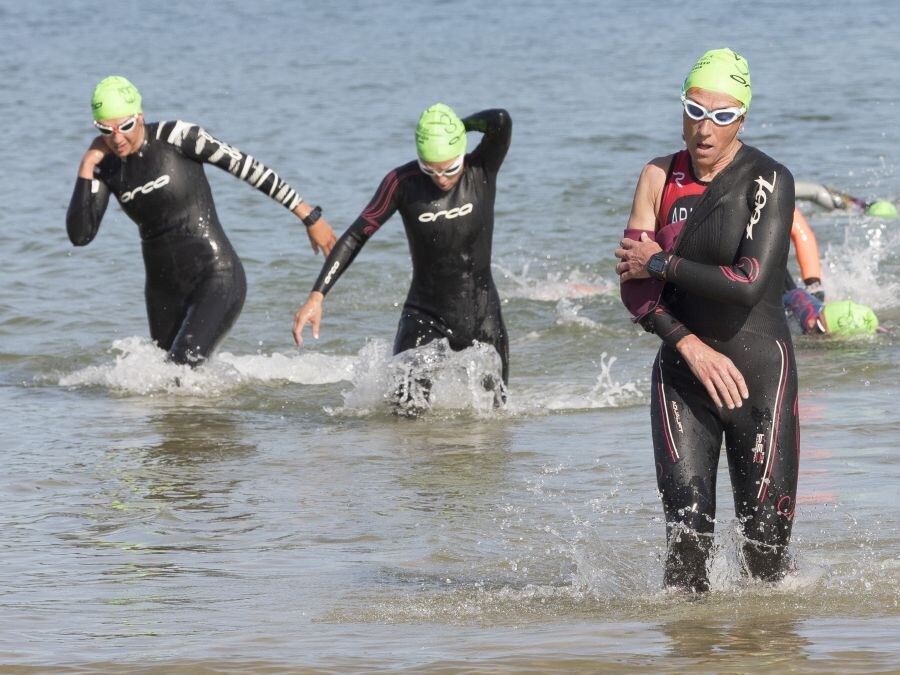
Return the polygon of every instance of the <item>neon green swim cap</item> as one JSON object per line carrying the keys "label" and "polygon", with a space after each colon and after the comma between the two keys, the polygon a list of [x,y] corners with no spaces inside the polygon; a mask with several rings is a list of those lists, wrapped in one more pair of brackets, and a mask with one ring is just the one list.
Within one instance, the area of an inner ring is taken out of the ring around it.
{"label": "neon green swim cap", "polygon": [[866,211],[867,215],[885,218],[894,218],[898,216],[897,208],[890,202],[886,201],[877,201],[871,204],[870,204]]}
{"label": "neon green swim cap", "polygon": [[695,63],[682,84],[682,94],[686,94],[691,88],[699,88],[726,94],[734,98],[742,104],[745,109],[749,110],[751,99],[751,83],[748,63],[745,58],[728,48],[709,50]]}
{"label": "neon green swim cap", "polygon": [[465,127],[462,121],[450,107],[439,102],[425,110],[419,118],[415,134],[418,157],[425,162],[441,162],[458,157],[466,152],[467,139]]}
{"label": "neon green swim cap", "polygon": [[102,80],[95,88],[91,101],[93,116],[95,120],[114,119],[133,115],[142,112],[142,98],[136,87],[126,78],[119,76],[109,76]]}
{"label": "neon green swim cap", "polygon": [[869,334],[876,332],[879,324],[877,317],[871,308],[847,300],[826,303],[821,314],[824,318],[827,333],[844,335]]}

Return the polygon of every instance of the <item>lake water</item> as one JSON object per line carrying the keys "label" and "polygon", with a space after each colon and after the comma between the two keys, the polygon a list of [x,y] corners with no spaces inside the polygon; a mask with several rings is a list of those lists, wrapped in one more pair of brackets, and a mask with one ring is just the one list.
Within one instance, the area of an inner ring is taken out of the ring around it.
{"label": "lake water", "polygon": [[[691,600],[661,589],[664,525],[656,491],[649,427],[649,374],[658,339],[632,327],[618,298],[612,252],[623,228],[638,174],[645,161],[680,148],[679,86],[689,66],[706,49],[727,45],[748,56],[755,88],[743,138],[790,167],[798,179],[826,183],[863,198],[899,201],[900,11],[894,1],[667,4],[652,2],[366,2],[24,3],[0,2],[0,117],[5,160],[0,167],[0,396],[3,448],[0,459],[0,668],[6,672],[155,670],[160,672],[419,671],[889,672],[900,669],[900,542],[897,382],[900,350],[894,334],[846,342],[797,338],[803,443],[793,547],[798,571],[775,588],[742,581],[736,559],[738,540],[723,459],[711,594]],[[491,355],[469,349],[444,369],[435,409],[416,420],[391,416],[382,396],[395,368],[389,350],[411,271],[399,216],[378,232],[328,298],[320,341],[293,348],[290,326],[321,265],[296,218],[225,173],[209,169],[219,214],[248,271],[249,291],[243,314],[211,363],[190,374],[166,363],[148,341],[137,228],[112,204],[94,243],[75,250],[65,236],[64,215],[80,158],[91,139],[89,96],[96,81],[113,72],[131,78],[142,91],[147,118],[194,121],[275,168],[342,230],[356,217],[388,170],[413,158],[412,129],[421,109],[442,100],[462,113],[504,106],[515,120],[513,144],[499,179],[494,250],[495,273],[511,338],[510,406],[495,413],[472,386]],[[803,206],[822,246],[828,296],[869,303],[890,330],[899,327],[898,222]]]}

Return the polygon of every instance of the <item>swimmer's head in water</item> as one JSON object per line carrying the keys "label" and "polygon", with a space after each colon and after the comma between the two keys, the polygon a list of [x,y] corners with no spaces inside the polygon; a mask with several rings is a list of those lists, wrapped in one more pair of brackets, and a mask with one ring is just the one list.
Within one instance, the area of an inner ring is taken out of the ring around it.
{"label": "swimmer's head in water", "polygon": [[690,89],[697,88],[727,94],[741,103],[745,110],[749,110],[751,98],[751,83],[748,63],[746,59],[728,48],[709,50],[695,63],[682,84],[682,95],[686,95]]}
{"label": "swimmer's head in water", "polygon": [[894,218],[898,216],[897,208],[890,202],[886,201],[877,201],[868,206],[866,211],[867,215],[884,218]]}
{"label": "swimmer's head in water", "polygon": [[877,317],[871,308],[848,300],[826,303],[820,315],[824,320],[827,333],[839,335],[871,334],[877,331],[879,324]]}
{"label": "swimmer's head in water", "polygon": [[142,112],[142,98],[136,87],[126,78],[119,76],[111,76],[102,80],[95,88],[91,101],[93,117],[95,121],[108,120],[131,116]]}
{"label": "swimmer's head in water", "polygon": [[443,162],[465,154],[467,141],[465,126],[453,110],[445,104],[438,103],[425,110],[420,117],[416,129],[415,135],[417,152],[419,159],[425,162]]}

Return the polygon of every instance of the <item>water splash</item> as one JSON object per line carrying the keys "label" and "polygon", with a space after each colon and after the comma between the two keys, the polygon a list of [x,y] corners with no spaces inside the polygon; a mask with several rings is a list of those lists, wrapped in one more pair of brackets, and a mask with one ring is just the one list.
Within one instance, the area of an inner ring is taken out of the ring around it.
{"label": "water splash", "polygon": [[115,354],[113,361],[83,368],[59,378],[59,385],[66,387],[102,387],[121,392],[143,395],[158,393],[194,396],[217,396],[250,383],[273,383],[326,384],[351,379],[356,359],[350,357],[332,356],[311,352],[290,355],[278,354],[235,355],[227,352],[216,354],[201,367],[196,369],[166,361],[166,353],[147,338],[130,337],[113,341],[110,352]]}
{"label": "water splash", "polygon": [[611,282],[601,276],[586,273],[576,268],[568,272],[547,272],[544,278],[531,275],[529,262],[523,265],[521,272],[516,273],[495,263],[491,266],[499,271],[504,279],[511,284],[504,288],[504,297],[553,302],[565,299],[573,299],[604,295],[618,290],[618,283]]}
{"label": "water splash", "polygon": [[826,272],[824,280],[827,288],[829,300],[848,299],[868,305],[877,310],[896,306],[900,285],[896,278],[894,251],[900,243],[900,235],[894,227],[884,222],[873,222],[868,218],[863,218],[861,225],[852,223],[845,230],[844,241],[840,244],[828,246],[823,257],[823,267]]}
{"label": "water splash", "polygon": [[500,356],[492,346],[478,343],[462,351],[452,351],[447,340],[435,341],[424,346],[393,356],[387,342],[373,338],[359,352],[352,380],[353,388],[343,393],[344,408],[325,409],[332,414],[345,413],[360,415],[388,411],[403,415],[414,416],[427,413],[450,413],[466,411],[481,415],[492,415],[506,395],[505,387],[502,382]]}
{"label": "water splash", "polygon": [[620,382],[613,377],[613,366],[618,358],[602,352],[599,362],[599,372],[593,385],[587,391],[580,390],[571,383],[560,382],[542,385],[539,389],[531,388],[514,389],[511,405],[512,410],[520,413],[544,411],[578,410],[617,407],[629,405],[642,404],[646,402],[646,384],[636,381]]}

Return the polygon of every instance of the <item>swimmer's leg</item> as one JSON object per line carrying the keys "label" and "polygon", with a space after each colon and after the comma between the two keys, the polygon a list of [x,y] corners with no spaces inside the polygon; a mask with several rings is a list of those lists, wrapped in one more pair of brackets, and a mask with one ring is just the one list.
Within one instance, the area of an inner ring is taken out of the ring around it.
{"label": "swimmer's leg", "polygon": [[225,270],[221,270],[201,281],[188,299],[187,310],[168,352],[168,359],[177,364],[186,364],[195,367],[208,359],[217,345],[230,329],[240,313],[246,296],[246,280],[242,266],[238,263]]}
{"label": "swimmer's leg", "polygon": [[[437,324],[423,315],[404,312],[400,318],[393,348],[393,354],[397,355],[408,350],[418,348],[445,337]],[[415,366],[410,369],[409,377],[399,384],[394,393],[394,401],[397,407],[395,411],[405,415],[414,416],[423,412],[415,400],[412,389],[421,394],[426,404],[430,402],[430,395],[433,382],[429,377],[414,372]]]}
{"label": "swimmer's leg", "polygon": [[493,375],[486,375],[483,379],[482,385],[485,390],[494,392],[494,408],[502,407],[506,403],[509,374],[509,355],[508,334],[498,308],[496,312],[488,314],[481,326],[482,332],[477,341],[493,345],[501,359],[501,372],[502,384],[497,382]]}
{"label": "swimmer's leg", "polygon": [[755,382],[748,381],[751,396],[740,409],[734,411],[726,428],[726,443],[736,512],[741,522],[745,538],[743,552],[745,571],[754,578],[774,582],[783,577],[789,564],[787,552],[790,539],[795,506],[799,465],[799,426],[797,414],[797,388],[790,345],[780,341],[766,340],[765,354],[757,345],[752,346],[754,360],[760,367],[756,372],[773,374],[769,380],[757,377]]}
{"label": "swimmer's leg", "polygon": [[666,586],[697,592],[709,591],[707,566],[714,534],[716,475],[722,435],[721,424],[705,389],[690,373],[674,351],[664,348],[653,365],[651,419],[658,484],[666,519],[667,547],[664,580]]}
{"label": "swimmer's leg", "polygon": [[150,336],[158,347],[168,352],[172,345],[182,322],[185,311],[184,299],[169,289],[153,287],[148,283],[145,287],[145,296]]}

